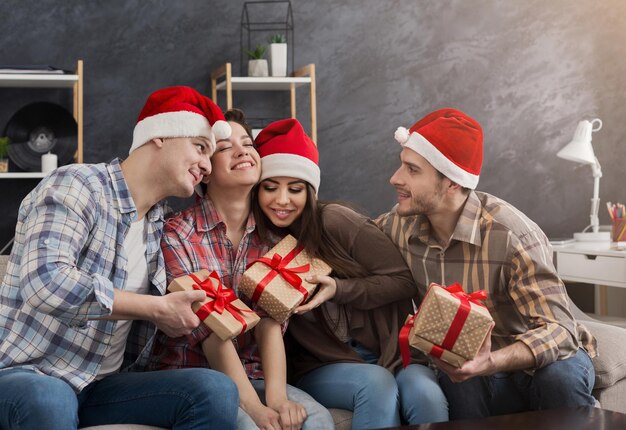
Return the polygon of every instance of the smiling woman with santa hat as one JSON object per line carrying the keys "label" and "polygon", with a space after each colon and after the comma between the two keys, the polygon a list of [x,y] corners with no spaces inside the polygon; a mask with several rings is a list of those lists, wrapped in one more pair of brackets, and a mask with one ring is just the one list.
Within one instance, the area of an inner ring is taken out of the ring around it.
{"label": "smiling woman with santa hat", "polygon": [[[318,292],[291,317],[288,329],[289,359],[293,370],[292,381],[328,408],[339,408],[353,411],[352,429],[361,429],[395,426],[403,421],[412,424],[447,420],[447,403],[431,370],[420,364],[412,364],[402,371],[397,339],[399,330],[408,314],[413,312],[411,298],[417,294],[410,272],[397,248],[369,219],[342,205],[321,203],[317,199],[320,182],[317,148],[296,119],[286,119],[269,124],[255,140],[262,164],[261,182],[255,190],[253,208],[261,235],[266,238],[270,232],[280,235],[292,234],[309,253],[327,262],[334,269],[330,276],[313,276],[306,281],[320,284]],[[411,383],[398,384],[401,379]]]}
{"label": "smiling woman with santa hat", "polygon": [[251,136],[251,131],[241,111],[234,109],[226,112],[225,117],[232,131],[229,137],[217,139],[215,152],[211,159],[213,168],[206,181],[203,194],[194,205],[169,219],[165,227],[162,245],[168,281],[202,269],[215,270],[225,287],[232,288],[244,302],[260,314],[261,320],[254,328],[238,336],[234,341],[221,339],[202,323],[191,336],[174,338],[160,332],[155,346],[151,366],[155,370],[201,367],[209,367],[227,374],[234,380],[239,391],[239,412],[237,418],[237,430],[246,430],[275,428],[312,430],[332,428],[333,422],[329,412],[303,391],[286,384],[284,348],[282,338],[286,324],[282,325],[270,318],[240,293],[238,286],[245,269],[250,262],[264,255],[270,248],[270,242],[262,241],[257,231],[254,217],[251,213],[251,191],[259,179],[261,170],[260,161]]}

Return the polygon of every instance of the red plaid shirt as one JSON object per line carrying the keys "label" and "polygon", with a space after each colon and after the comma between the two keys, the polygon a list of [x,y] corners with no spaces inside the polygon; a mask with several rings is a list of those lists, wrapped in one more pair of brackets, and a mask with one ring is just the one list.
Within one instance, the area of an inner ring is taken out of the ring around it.
{"label": "red plaid shirt", "polygon": [[[236,250],[226,235],[226,226],[213,204],[208,198],[204,198],[193,206],[167,220],[161,244],[165,261],[168,285],[172,279],[204,269],[217,272],[225,286],[233,289],[241,300],[258,313],[262,318],[268,315],[252,304],[248,298],[238,292],[238,286],[244,271],[249,263],[262,256],[270,250],[270,244],[263,243],[256,231],[256,225],[253,215],[249,215],[244,234]],[[189,335],[176,338],[170,338],[160,331],[157,336],[150,365],[151,370],[197,367],[209,367],[208,363],[202,349],[202,341],[212,333],[203,323]],[[259,353],[253,334],[253,329],[234,339],[235,346],[248,377],[252,379],[262,379],[263,375]],[[283,326],[283,334],[286,327],[286,322]]]}

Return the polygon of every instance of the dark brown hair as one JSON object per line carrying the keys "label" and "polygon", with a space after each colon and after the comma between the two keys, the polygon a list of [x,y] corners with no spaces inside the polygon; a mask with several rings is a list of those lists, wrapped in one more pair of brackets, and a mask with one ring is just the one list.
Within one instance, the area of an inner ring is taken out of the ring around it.
{"label": "dark brown hair", "polygon": [[252,132],[251,128],[247,122],[244,113],[240,110],[236,108],[229,109],[231,110],[226,111],[224,115],[226,120],[237,123],[242,126],[248,135],[252,138]]}

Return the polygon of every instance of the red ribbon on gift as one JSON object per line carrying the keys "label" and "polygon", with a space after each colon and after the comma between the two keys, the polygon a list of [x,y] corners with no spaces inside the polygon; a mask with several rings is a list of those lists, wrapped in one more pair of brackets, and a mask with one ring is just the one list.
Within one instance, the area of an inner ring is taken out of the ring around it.
{"label": "red ribbon on gift", "polygon": [[258,283],[252,296],[252,301],[257,302],[265,288],[276,276],[280,274],[282,278],[303,295],[301,303],[307,300],[308,295],[308,291],[302,287],[302,279],[296,273],[304,273],[310,271],[310,265],[308,264],[302,266],[289,268],[285,267],[303,250],[303,246],[293,248],[284,258],[276,253],[271,259],[264,257],[258,259],[251,263],[251,265],[258,262],[266,265],[270,267],[269,273]]}
{"label": "red ribbon on gift", "polygon": [[[221,315],[226,309],[242,326],[241,334],[246,331],[247,325],[246,321],[240,314],[244,312],[253,312],[252,310],[246,309],[241,309],[231,303],[239,298],[232,289],[224,287],[217,273],[214,270],[203,282],[193,273],[188,275],[196,282],[191,286],[197,290],[201,290],[205,292],[207,297],[214,299],[203,305],[196,311],[196,315],[202,320],[206,319],[212,312],[216,312]],[[215,280],[218,286],[216,290],[211,279]]]}
{"label": "red ribbon on gift", "polygon": [[471,308],[470,302],[485,307],[480,301],[487,299],[487,294],[485,290],[480,290],[469,294],[465,293],[460,284],[456,283],[444,288],[454,296],[460,300],[460,305],[447,332],[441,345],[433,345],[431,349],[430,354],[440,359],[445,349],[451,351],[461,331],[470,312]]}
{"label": "red ribbon on gift", "polygon": [[400,331],[399,336],[399,344],[403,363],[403,367],[406,368],[410,361],[409,341],[408,337],[411,329],[414,323],[417,313],[415,315],[411,316],[403,326]]}
{"label": "red ribbon on gift", "polygon": [[[430,355],[440,359],[445,349],[451,351],[461,331],[470,312],[471,308],[470,302],[480,306],[485,307],[481,301],[487,300],[487,293],[484,289],[469,294],[465,293],[460,284],[456,283],[443,288],[452,294],[451,295],[459,299],[461,303],[454,317],[441,345],[432,344]],[[409,332],[413,325],[417,312],[416,315],[412,316],[402,328],[399,335],[399,341],[404,367],[408,365],[410,358],[408,339]]]}

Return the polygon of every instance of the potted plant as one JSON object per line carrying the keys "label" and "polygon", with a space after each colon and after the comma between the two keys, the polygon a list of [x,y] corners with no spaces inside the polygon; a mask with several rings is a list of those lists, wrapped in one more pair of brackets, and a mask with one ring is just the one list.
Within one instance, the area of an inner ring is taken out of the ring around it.
{"label": "potted plant", "polygon": [[245,52],[250,58],[248,65],[248,76],[255,77],[263,77],[268,76],[268,67],[267,60],[262,57],[265,55],[266,49],[265,45],[257,45],[255,49],[253,50],[246,49]]}
{"label": "potted plant", "polygon": [[8,150],[9,144],[10,142],[8,137],[0,137],[0,172],[8,172]]}
{"label": "potted plant", "polygon": [[287,76],[287,41],[284,34],[276,34],[271,37],[270,43],[271,76],[282,77]]}

